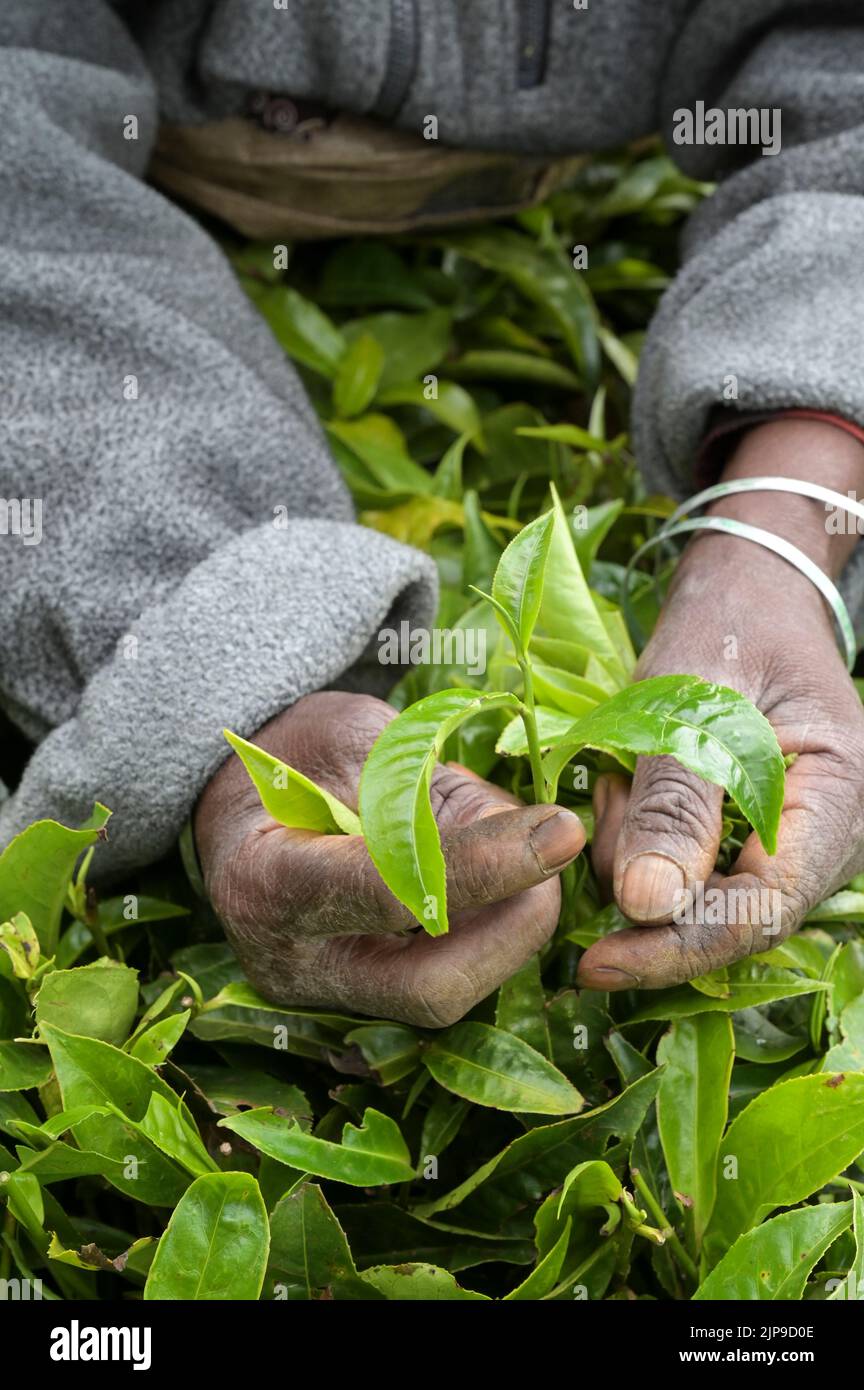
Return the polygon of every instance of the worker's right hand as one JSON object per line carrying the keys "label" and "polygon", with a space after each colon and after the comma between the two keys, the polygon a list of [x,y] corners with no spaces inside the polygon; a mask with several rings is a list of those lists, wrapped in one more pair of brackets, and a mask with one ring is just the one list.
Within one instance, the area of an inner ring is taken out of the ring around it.
{"label": "worker's right hand", "polygon": [[[585,835],[577,816],[556,806],[527,806],[459,766],[439,766],[432,778],[431,796],[444,847],[451,929],[446,937],[430,938],[384,885],[359,836],[328,835],[285,828],[270,817],[238,758],[229,758],[204,790],[195,812],[195,835],[208,893],[252,984],[265,996],[284,1005],[317,1006],[374,1015],[432,1028],[454,1023],[518,969],[554,934],[560,907],[559,872],[581,851]],[[324,692],[306,696],[255,734],[252,741],[313,779],[356,810],[360,770],[373,743],[395,710],[371,696]]]}

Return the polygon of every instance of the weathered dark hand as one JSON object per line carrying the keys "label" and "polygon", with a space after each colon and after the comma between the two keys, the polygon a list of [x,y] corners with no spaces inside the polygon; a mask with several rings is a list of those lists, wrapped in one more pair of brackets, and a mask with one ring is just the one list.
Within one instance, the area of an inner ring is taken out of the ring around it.
{"label": "weathered dark hand", "polygon": [[[578,854],[585,842],[581,823],[571,812],[550,806],[525,807],[502,790],[453,765],[439,767],[432,779],[432,802],[441,831],[447,865],[451,928],[449,936],[434,939],[417,929],[409,912],[391,895],[372,864],[361,838],[285,829],[268,815],[238,758],[230,758],[202,793],[195,815],[195,834],[208,893],[252,983],[266,996],[284,1004],[321,1006],[382,1016],[427,1027],[439,1027],[454,1022],[525,963],[554,933],[560,906],[558,872]],[[358,779],[367,753],[394,710],[373,697],[327,692],[306,696],[259,731],[254,740],[356,809]]]}
{"label": "weathered dark hand", "polygon": [[[722,791],[689,773],[671,758],[640,758],[632,784],[622,777],[600,778],[594,799],[598,825],[592,850],[594,866],[626,916],[639,925],[607,937],[588,950],[580,963],[580,983],[597,989],[656,988],[677,983],[775,945],[796,929],[811,908],[864,867],[864,710],[840,656],[826,604],[810,581],[780,558],[750,542],[721,535],[703,535],[686,552],[657,628],[639,663],[638,677],[690,672],[741,691],[769,717],[784,753],[798,755],[787,774],[786,794],[776,857],[768,857],[752,833],[727,878],[714,873],[720,834]],[[749,433],[726,475],[783,474],[814,478],[845,494],[864,478],[864,449],[835,426],[788,421],[761,427]],[[823,505],[795,497],[755,493],[716,505],[718,510],[786,536],[834,575],[842,568],[856,538],[827,532]],[[687,917],[685,890],[697,891],[706,885],[705,909]],[[706,891],[719,888],[723,899]]]}

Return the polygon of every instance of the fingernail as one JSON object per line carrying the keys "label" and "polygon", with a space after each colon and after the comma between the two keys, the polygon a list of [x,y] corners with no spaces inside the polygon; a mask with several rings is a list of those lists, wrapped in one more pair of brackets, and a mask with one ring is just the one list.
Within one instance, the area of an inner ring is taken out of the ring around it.
{"label": "fingernail", "polygon": [[654,920],[671,914],[685,885],[685,875],[680,866],[668,857],[647,851],[636,856],[627,864],[622,883],[620,897],[620,907],[624,914],[632,920],[645,922]]}
{"label": "fingernail", "polygon": [[605,777],[599,777],[595,784],[593,795],[593,807],[596,820],[601,820],[605,813],[609,795],[609,790],[608,783]]}
{"label": "fingernail", "polygon": [[542,821],[530,834],[530,843],[543,873],[550,874],[562,868],[578,854],[584,843],[584,832],[580,819],[570,811],[561,810]]}
{"label": "fingernail", "polygon": [[639,988],[641,983],[638,977],[625,970],[610,966],[588,966],[584,972],[579,968],[577,983],[583,988],[605,991],[613,991]]}

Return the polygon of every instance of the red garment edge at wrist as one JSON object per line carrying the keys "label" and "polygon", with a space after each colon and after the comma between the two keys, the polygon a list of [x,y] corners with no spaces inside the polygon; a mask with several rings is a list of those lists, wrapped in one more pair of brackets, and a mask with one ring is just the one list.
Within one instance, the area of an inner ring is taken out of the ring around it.
{"label": "red garment edge at wrist", "polygon": [[864,428],[855,423],[835,414],[807,408],[791,408],[761,413],[748,413],[724,412],[725,418],[719,419],[710,429],[701,446],[694,469],[696,482],[699,489],[716,482],[728,457],[735,438],[742,432],[756,426],[784,419],[805,419],[831,425],[843,430],[864,444]]}

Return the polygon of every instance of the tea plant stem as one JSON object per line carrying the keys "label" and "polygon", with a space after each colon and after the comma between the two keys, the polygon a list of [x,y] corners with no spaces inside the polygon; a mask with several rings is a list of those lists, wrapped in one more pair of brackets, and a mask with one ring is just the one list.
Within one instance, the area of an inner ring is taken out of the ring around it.
{"label": "tea plant stem", "polygon": [[838,1185],[842,1185],[859,1194],[864,1195],[864,1183],[841,1175],[830,1186]]}
{"label": "tea plant stem", "polygon": [[669,1246],[684,1271],[696,1285],[699,1281],[698,1270],[693,1260],[686,1250],[659,1203],[651,1191],[640,1171],[631,1167],[631,1176],[636,1187],[650,1213],[666,1237]]}
{"label": "tea plant stem", "polygon": [[98,906],[88,911],[85,917],[84,924],[87,928],[97,949],[103,957],[114,958],[114,953],[109,943],[98,916]]}
{"label": "tea plant stem", "polygon": [[536,718],[532,674],[527,659],[522,658],[519,662],[523,678],[523,705],[521,713],[526,733],[533,783],[535,802],[539,804],[549,803],[550,799],[547,785],[542,766],[542,756]]}

